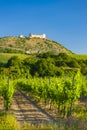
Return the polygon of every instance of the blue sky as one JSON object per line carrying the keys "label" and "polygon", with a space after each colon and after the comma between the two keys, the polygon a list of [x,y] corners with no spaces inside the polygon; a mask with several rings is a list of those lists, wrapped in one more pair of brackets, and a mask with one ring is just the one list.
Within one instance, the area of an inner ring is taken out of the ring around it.
{"label": "blue sky", "polygon": [[21,34],[28,36],[30,32],[36,34],[40,34],[44,33],[46,34],[48,39],[51,39],[56,41],[60,43],[75,53],[86,54],[87,54],[87,0],[0,0],[0,37],[9,36],[17,36]]}

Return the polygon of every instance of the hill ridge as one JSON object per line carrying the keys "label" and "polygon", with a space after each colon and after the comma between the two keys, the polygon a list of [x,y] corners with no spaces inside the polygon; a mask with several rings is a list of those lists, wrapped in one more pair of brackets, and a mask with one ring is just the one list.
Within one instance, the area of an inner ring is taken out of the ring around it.
{"label": "hill ridge", "polygon": [[25,37],[23,38],[15,36],[7,36],[9,37],[4,37],[0,38],[0,52],[18,52],[30,54],[35,53],[49,52],[53,52],[58,54],[59,53],[64,53],[71,54],[72,52],[66,48],[61,44],[55,41],[47,39],[48,38],[33,38]]}

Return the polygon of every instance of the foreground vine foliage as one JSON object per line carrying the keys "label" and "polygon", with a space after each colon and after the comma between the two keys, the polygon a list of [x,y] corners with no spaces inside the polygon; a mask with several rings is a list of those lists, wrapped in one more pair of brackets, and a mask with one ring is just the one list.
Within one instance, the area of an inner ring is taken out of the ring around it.
{"label": "foreground vine foliage", "polygon": [[[83,92],[83,87],[84,89],[86,84],[83,83],[83,79],[81,74],[80,71],[77,71],[77,72],[74,76],[70,77],[52,77],[38,78],[34,77],[36,78],[22,79],[18,80],[17,85],[20,89],[30,94],[30,95],[34,95],[32,96],[39,101],[41,101],[41,100],[45,102],[45,104],[49,104],[50,105],[50,109],[51,109],[51,105],[53,105],[57,107],[58,109],[58,113],[59,113],[64,117],[68,117],[72,115],[74,103],[80,98]],[[84,80],[85,82],[85,79]]]}
{"label": "foreground vine foliage", "polygon": [[4,101],[4,107],[6,111],[8,111],[12,103],[12,98],[15,91],[15,88],[14,81],[13,81],[8,78],[6,79],[1,79],[0,82],[0,95],[3,97]]}

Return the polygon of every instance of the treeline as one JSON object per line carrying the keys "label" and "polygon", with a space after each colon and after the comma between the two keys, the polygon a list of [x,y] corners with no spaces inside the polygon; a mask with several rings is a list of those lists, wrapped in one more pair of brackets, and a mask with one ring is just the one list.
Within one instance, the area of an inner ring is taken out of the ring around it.
{"label": "treeline", "polygon": [[34,55],[36,54],[28,55],[30,56],[24,59],[22,59],[16,56],[11,57],[8,61],[7,63],[0,63],[0,74],[2,77],[5,76],[9,76],[11,78],[18,78],[22,77],[29,78],[31,76],[41,77],[52,76],[50,77],[59,76],[68,75],[72,75],[76,72],[77,72],[78,68],[80,70],[82,74],[86,75],[87,73],[87,60],[77,60],[76,58],[72,58],[71,56],[64,53],[56,54],[55,54],[52,52],[48,52],[46,53],[38,54]]}

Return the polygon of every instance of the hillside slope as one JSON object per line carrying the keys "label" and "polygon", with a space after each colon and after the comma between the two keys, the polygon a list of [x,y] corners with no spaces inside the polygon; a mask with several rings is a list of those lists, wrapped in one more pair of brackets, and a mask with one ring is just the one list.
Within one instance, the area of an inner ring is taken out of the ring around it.
{"label": "hillside slope", "polygon": [[61,53],[65,53],[69,54],[73,53],[69,50],[65,48],[65,47],[58,43],[54,41],[46,39],[35,38],[31,38],[25,37],[26,38],[15,37],[11,36],[13,37],[6,37],[0,38],[0,52],[18,52],[32,54],[32,53],[36,53],[49,52],[47,51],[58,53],[56,54]]}

